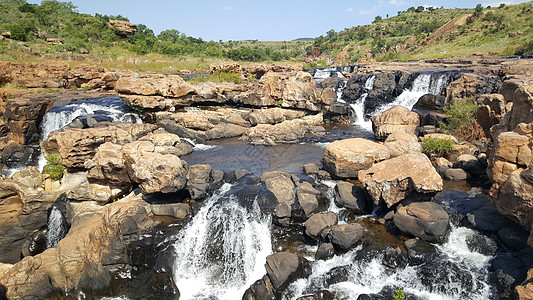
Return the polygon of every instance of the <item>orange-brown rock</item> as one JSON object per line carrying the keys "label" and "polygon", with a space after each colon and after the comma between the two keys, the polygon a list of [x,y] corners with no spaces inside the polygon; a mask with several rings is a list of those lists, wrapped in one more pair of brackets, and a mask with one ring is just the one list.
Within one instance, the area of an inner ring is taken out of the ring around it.
{"label": "orange-brown rock", "polygon": [[119,20],[110,20],[108,24],[108,27],[113,28],[116,30],[117,35],[119,35],[125,37],[134,34],[138,25],[131,23],[127,21]]}
{"label": "orange-brown rock", "polygon": [[414,136],[416,129],[420,123],[418,114],[409,110],[409,109],[403,106],[397,105],[372,118],[372,125],[374,133],[376,139],[381,140],[385,140],[388,136],[394,132],[403,132]]}
{"label": "orange-brown rock", "polygon": [[422,153],[418,152],[404,155],[380,162],[368,169],[359,171],[358,177],[373,199],[374,204],[379,205],[384,203],[389,207],[403,200],[409,195],[413,193],[434,193],[442,190],[443,186],[442,177],[438,174],[428,158]]}
{"label": "orange-brown rock", "polygon": [[327,146],[322,161],[325,170],[336,177],[345,178],[357,178],[359,170],[364,170],[369,168],[375,163],[390,158],[390,151],[383,145],[361,138],[352,138],[333,142]]}
{"label": "orange-brown rock", "polygon": [[194,87],[185,81],[178,75],[155,75],[151,76],[137,78],[135,77],[123,77],[117,80],[114,89],[120,93],[134,95],[155,96],[172,97],[176,98],[184,96],[195,91]]}

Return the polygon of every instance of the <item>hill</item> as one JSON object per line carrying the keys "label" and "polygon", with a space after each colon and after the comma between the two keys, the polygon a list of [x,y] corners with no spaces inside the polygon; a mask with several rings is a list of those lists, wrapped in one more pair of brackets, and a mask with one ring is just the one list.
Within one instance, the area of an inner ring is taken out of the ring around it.
{"label": "hill", "polygon": [[387,19],[377,16],[372,24],[349,28],[339,32],[332,30],[328,31],[326,35],[317,37],[313,43],[313,47],[319,47],[323,56],[334,58],[337,64],[352,63],[371,54],[377,61],[396,59],[405,60],[418,58],[439,57],[480,54],[487,55],[532,55],[533,49],[533,2],[514,5],[501,5],[496,8],[478,6],[473,9],[450,9],[426,8],[421,6],[417,8],[412,7],[407,10]]}

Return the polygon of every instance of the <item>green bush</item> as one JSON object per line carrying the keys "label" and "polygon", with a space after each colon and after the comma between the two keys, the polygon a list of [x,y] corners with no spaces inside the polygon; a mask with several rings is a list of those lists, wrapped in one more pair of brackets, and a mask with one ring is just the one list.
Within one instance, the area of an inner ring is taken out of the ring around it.
{"label": "green bush", "polygon": [[242,83],[242,79],[240,74],[233,72],[224,72],[219,70],[214,73],[207,76],[195,78],[188,81],[190,82],[188,83],[195,84],[202,82],[211,82],[220,83],[225,82]]}
{"label": "green bush", "polygon": [[439,125],[440,129],[444,132],[450,132],[459,128],[463,125],[471,121],[471,120],[475,115],[479,107],[477,103],[469,99],[464,102],[460,102],[451,104],[448,108],[444,108],[444,112],[448,115],[446,122],[440,122]]}
{"label": "green bush", "polygon": [[429,138],[424,139],[422,143],[422,152],[428,155],[429,156],[445,156],[451,152],[454,148],[453,145],[453,141],[450,139],[437,139],[431,138],[427,137]]}
{"label": "green bush", "polygon": [[396,290],[393,296],[393,299],[396,300],[403,300],[405,299],[405,295],[403,291],[404,290]]}
{"label": "green bush", "polygon": [[43,169],[43,172],[48,175],[54,180],[59,180],[63,177],[64,169],[61,158],[59,155],[51,154],[46,154],[45,157],[47,162]]}

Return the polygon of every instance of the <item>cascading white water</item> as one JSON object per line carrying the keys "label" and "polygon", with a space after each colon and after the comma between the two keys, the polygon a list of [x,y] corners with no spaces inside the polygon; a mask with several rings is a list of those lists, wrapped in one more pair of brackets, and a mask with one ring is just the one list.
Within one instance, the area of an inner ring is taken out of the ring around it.
{"label": "cascading white water", "polygon": [[216,145],[208,145],[196,142],[197,141],[187,138],[180,138],[183,140],[187,142],[192,146],[194,151],[202,151],[214,149],[216,148]]}
{"label": "cascading white water", "polygon": [[[360,246],[343,255],[338,255],[326,261],[317,261],[313,263],[312,272],[309,278],[296,280],[288,287],[283,299],[292,299],[324,289],[335,291],[341,299],[357,299],[359,295],[379,293],[385,287],[400,288],[423,299],[449,300],[462,299],[490,299],[491,293],[488,276],[488,265],[491,257],[469,250],[466,240],[477,233],[471,229],[463,228],[453,228],[446,243],[437,247],[439,255],[438,269],[433,269],[429,266],[410,266],[393,270],[383,265],[381,254],[368,261],[359,261],[355,260],[357,253],[362,250]],[[346,266],[348,280],[336,283],[328,286],[325,281],[333,269]],[[428,276],[433,276],[436,278],[424,278]]]}
{"label": "cascading white water", "polygon": [[321,83],[322,82],[326,79],[331,77],[338,78],[345,78],[343,74],[339,72],[337,67],[325,67],[327,68],[322,68],[316,69],[314,76],[314,78],[317,83]]}
{"label": "cascading white water", "polygon": [[[141,118],[136,114],[128,112],[128,108],[124,106],[119,98],[94,98],[96,99],[91,99],[73,102],[64,106],[56,106],[49,110],[44,116],[40,126],[41,130],[41,139],[44,140],[53,132],[61,129],[73,122],[77,118],[82,116],[97,115],[102,115],[106,117],[111,121],[116,122],[118,121],[123,122],[142,123]],[[46,163],[46,159],[42,153],[39,157],[37,164],[37,168],[41,171]]]}
{"label": "cascading white water", "polygon": [[63,216],[60,210],[54,205],[50,213],[47,226],[48,228],[46,235],[46,244],[47,248],[55,248],[60,239],[62,239],[66,233],[66,229],[64,226],[65,221]]}
{"label": "cascading white water", "polygon": [[370,131],[372,130],[372,124],[370,120],[364,120],[364,111],[366,98],[367,98],[369,93],[373,88],[376,77],[376,75],[371,75],[373,76],[368,77],[365,83],[364,87],[365,91],[354,104],[350,104],[351,107],[355,114],[355,124],[365,130]]}
{"label": "cascading white water", "polygon": [[180,232],[174,245],[176,259],[174,265],[173,275],[177,286],[180,292],[180,299],[240,299],[248,287],[265,274],[264,264],[266,258],[272,251],[270,227],[270,217],[262,214],[257,203],[248,209],[240,205],[234,195],[226,196],[227,192],[231,189],[231,185],[225,183],[218,191],[207,200],[205,204],[191,221]]}
{"label": "cascading white water", "polygon": [[105,101],[100,99],[90,99],[92,100],[76,101],[66,105],[65,106],[55,107],[48,111],[43,118],[41,125],[42,138],[43,140],[47,138],[51,132],[59,130],[68,125],[78,117],[97,114],[104,114],[109,117],[113,121],[119,121],[126,122],[141,123],[140,119],[137,115],[127,112],[119,99],[105,99]]}
{"label": "cascading white water", "polygon": [[451,78],[449,73],[445,72],[432,72],[428,73],[420,73],[414,80],[410,89],[404,90],[393,102],[379,108],[373,115],[377,115],[394,106],[399,105],[412,109],[421,97],[427,94],[435,95],[439,95],[448,84]]}

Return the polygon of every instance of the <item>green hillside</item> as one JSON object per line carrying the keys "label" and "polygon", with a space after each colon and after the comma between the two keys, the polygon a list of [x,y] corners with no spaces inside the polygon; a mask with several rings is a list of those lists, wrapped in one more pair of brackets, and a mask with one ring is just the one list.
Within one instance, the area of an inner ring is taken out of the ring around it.
{"label": "green hillside", "polygon": [[441,9],[435,8],[413,7],[387,19],[377,16],[372,24],[349,28],[339,32],[331,30],[324,36],[317,37],[313,43],[313,47],[320,47],[321,53],[331,58],[337,57],[336,63],[348,63],[355,62],[367,53],[371,53],[376,60],[407,59],[427,57],[444,57],[458,55],[470,55],[480,53],[486,55],[500,55],[531,54],[533,50],[533,2],[516,5],[501,5],[497,8],[483,7],[479,5],[473,9]]}

